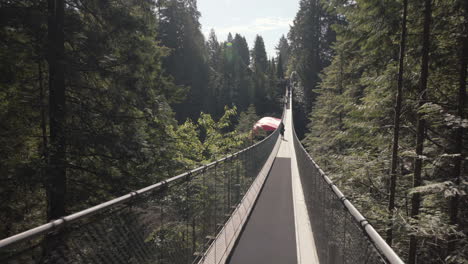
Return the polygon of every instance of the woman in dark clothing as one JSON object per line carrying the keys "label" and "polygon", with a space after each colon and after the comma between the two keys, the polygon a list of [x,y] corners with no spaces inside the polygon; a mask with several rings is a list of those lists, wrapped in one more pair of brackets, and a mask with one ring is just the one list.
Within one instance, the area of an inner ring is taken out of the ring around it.
{"label": "woman in dark clothing", "polygon": [[280,127],[280,133],[282,138],[284,138],[284,130],[285,132],[284,124],[285,123],[281,122]]}

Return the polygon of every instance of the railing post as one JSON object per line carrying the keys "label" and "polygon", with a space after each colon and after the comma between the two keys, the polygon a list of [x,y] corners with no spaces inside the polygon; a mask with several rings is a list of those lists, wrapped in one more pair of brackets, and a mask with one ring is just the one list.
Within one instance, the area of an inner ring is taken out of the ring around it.
{"label": "railing post", "polygon": [[[192,175],[191,173],[188,173],[186,177],[185,186],[186,184],[185,197],[186,195],[185,202],[186,206],[184,214],[185,214],[185,231],[184,238],[186,245],[185,244],[186,249],[184,250],[185,252],[186,263],[189,264],[189,263],[191,259],[192,255],[190,251],[191,245],[189,237],[190,221],[191,214],[190,213],[190,186]],[[192,243],[193,245],[193,241],[194,237],[192,237]]]}
{"label": "railing post", "polygon": [[229,172],[228,175],[228,198],[227,205],[228,203],[227,211],[229,214],[232,210],[231,209],[231,193],[232,175],[232,170],[233,160],[233,156],[231,156],[230,159],[230,163],[228,167]]}
{"label": "railing post", "polygon": [[234,198],[235,204],[238,204],[240,201],[240,190],[241,184],[240,179],[241,181],[240,174],[240,168],[242,160],[243,154],[239,154],[236,160],[236,178],[234,188],[235,186],[235,200]]}
{"label": "railing post", "polygon": [[[347,217],[345,214],[344,218],[343,229],[343,248],[341,254],[342,252],[342,263],[346,264],[346,229]],[[344,207],[343,205],[343,210],[347,210]]]}
{"label": "railing post", "polygon": [[214,220],[213,225],[214,223],[212,237],[213,235],[213,238],[217,231],[217,215],[218,207],[217,200],[218,202],[217,195],[217,178],[218,164],[216,164],[214,168]]}
{"label": "railing post", "polygon": [[[164,204],[165,198],[164,200],[165,195],[164,195],[167,189],[167,183],[164,183],[163,188],[161,191],[160,208],[160,248],[164,248],[165,240],[165,234],[164,225],[165,227],[164,218],[164,208],[165,202]],[[159,263],[164,263],[164,254],[163,250],[160,250],[159,259]]]}
{"label": "railing post", "polygon": [[206,226],[208,222],[209,218],[207,213],[207,209],[208,193],[209,193],[207,184],[206,183],[206,166],[203,170],[202,174],[202,185],[203,207],[203,211],[202,216],[203,214],[202,233],[202,251],[205,251],[205,241],[207,234],[207,228]]}

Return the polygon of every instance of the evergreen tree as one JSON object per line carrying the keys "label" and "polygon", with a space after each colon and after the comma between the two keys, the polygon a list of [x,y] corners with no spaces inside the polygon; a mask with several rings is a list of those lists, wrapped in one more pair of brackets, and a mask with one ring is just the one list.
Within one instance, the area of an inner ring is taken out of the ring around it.
{"label": "evergreen tree", "polygon": [[254,92],[254,105],[255,105],[259,115],[262,115],[266,113],[268,108],[267,95],[267,79],[266,75],[268,66],[268,61],[265,49],[263,38],[257,34],[254,46],[251,52],[252,56],[252,63],[251,67],[253,72]]}
{"label": "evergreen tree", "polygon": [[278,64],[278,68],[282,69],[283,76],[288,66],[288,64],[290,56],[290,49],[288,41],[284,35],[282,35],[277,46],[276,47],[278,60],[279,60],[281,59],[281,63],[278,61],[279,65]]}
{"label": "evergreen tree", "polygon": [[278,56],[278,63],[276,71],[276,77],[280,79],[284,79],[284,70],[283,65],[284,65],[283,61],[282,56],[280,53]]}
{"label": "evergreen tree", "polygon": [[[460,1],[461,9],[462,24],[463,26],[462,33],[458,40],[460,49],[459,66],[459,86],[457,110],[457,115],[460,120],[465,120],[466,116],[466,94],[468,59],[468,2],[464,1],[464,5]],[[466,130],[464,126],[460,125],[455,128],[454,135],[454,153],[457,157],[454,159],[453,178],[454,187],[458,190],[462,189],[461,180],[462,179],[464,170],[463,165],[463,160],[465,156],[464,149],[466,145],[464,139]],[[450,198],[449,211],[449,220],[451,225],[458,225],[463,226],[463,219],[462,214],[466,212],[461,205],[464,201],[466,205],[466,196],[465,198],[460,195],[459,190]],[[459,240],[464,239],[457,235],[453,235],[449,237],[449,241],[447,247],[447,256],[458,255],[457,249],[457,245],[460,246]]]}
{"label": "evergreen tree", "polygon": [[235,36],[233,42],[233,46],[236,51],[236,52],[240,58],[241,58],[244,65],[249,66],[250,64],[250,59],[249,48],[246,40],[245,37],[244,37],[239,34],[235,34]]}
{"label": "evergreen tree", "polygon": [[244,37],[236,33],[232,44],[234,51],[234,86],[236,91],[233,100],[234,105],[236,105],[240,111],[246,110],[249,104],[253,102],[249,94],[251,89],[251,73],[249,68],[250,60],[249,49],[245,37]]}
{"label": "evergreen tree", "polygon": [[158,1],[158,28],[160,31],[158,38],[162,45],[170,49],[170,55],[165,58],[164,63],[164,67],[167,73],[171,75],[174,79],[175,84],[186,87],[187,91],[185,99],[181,102],[173,105],[178,120],[183,121],[188,117],[192,119],[196,119],[201,111],[208,108],[209,102],[206,97],[207,91],[207,84],[209,81],[209,70],[204,38],[201,32],[199,20],[200,14],[197,9],[196,1],[192,0],[183,0],[179,1]]}
{"label": "evergreen tree", "polygon": [[[27,5],[20,1],[4,3],[0,6],[0,12],[10,14],[13,20],[1,21],[2,48],[2,72],[8,73],[0,79],[2,101],[0,113],[2,120],[2,134],[10,136],[0,148],[2,175],[2,206],[10,209],[1,210],[0,219],[8,223],[7,229],[0,229],[2,237],[41,224],[50,219],[82,209],[116,196],[163,179],[177,170],[177,164],[173,160],[175,153],[175,140],[171,131],[176,123],[169,105],[180,98],[179,91],[164,74],[162,67],[162,59],[168,52],[155,41],[157,33],[153,3],[140,1],[106,2],[96,0],[83,3],[79,1],[69,1],[63,8],[63,24],[58,13],[62,7],[49,6],[52,10],[48,11],[46,1],[32,2]],[[46,56],[46,46],[56,53]],[[12,219],[18,217],[26,220],[20,223]],[[48,26],[46,18],[49,13],[51,17]],[[4,185],[9,191],[3,192]],[[49,93],[47,86],[53,87]],[[9,13],[12,9],[19,12]],[[25,41],[26,45],[17,45]]]}
{"label": "evergreen tree", "polygon": [[268,61],[266,53],[265,46],[263,39],[261,36],[257,35],[255,39],[254,46],[252,52],[252,67],[254,72],[257,73],[265,73],[267,69],[268,65]]}
{"label": "evergreen tree", "polygon": [[67,154],[66,147],[67,137],[65,128],[66,124],[65,78],[64,29],[64,22],[65,4],[63,0],[48,0],[48,55],[47,59],[49,67],[49,121],[50,141],[48,157],[48,163],[46,184],[47,202],[47,220],[50,221],[56,219],[65,215],[66,187],[66,166]]}
{"label": "evergreen tree", "polygon": [[290,72],[295,71],[299,76],[304,89],[304,101],[305,105],[301,107],[306,111],[300,116],[297,115],[301,113],[295,113],[296,127],[300,136],[304,133],[306,124],[302,122],[308,114],[315,99],[315,95],[311,91],[317,88],[317,86],[320,81],[319,75],[323,68],[329,64],[332,54],[331,45],[334,41],[334,32],[331,28],[331,25],[337,23],[337,16],[332,12],[325,8],[320,0],[301,0],[299,4],[300,6],[288,35],[290,42],[290,60],[289,58]]}
{"label": "evergreen tree", "polygon": [[[465,136],[459,137],[467,107],[461,110],[459,100],[463,100],[466,89],[463,59],[463,46],[466,15],[461,1],[433,1],[431,16],[421,15],[425,9],[423,2],[408,2],[407,13],[408,17],[405,56],[401,50],[403,32],[401,11],[404,7],[404,1],[383,1],[363,0],[351,4],[334,1],[322,6],[332,10],[338,20],[333,27],[337,40],[332,52],[332,63],[324,69],[317,89],[313,90],[317,95],[310,118],[309,132],[304,141],[314,158],[329,174],[354,203],[373,221],[373,225],[383,233],[391,234],[392,244],[400,256],[422,263],[459,263],[465,261],[467,253],[464,240],[467,210],[459,206],[457,200],[466,202],[466,185],[457,181],[460,171],[456,160],[466,155]],[[404,94],[399,106],[395,105],[395,90],[404,87]],[[301,88],[300,82],[295,88],[295,100],[301,100]],[[434,21],[448,21],[427,26],[428,16]],[[399,125],[398,144],[391,144]],[[394,197],[393,214],[389,201],[389,193]],[[392,229],[387,229],[389,213],[393,221]],[[407,204],[409,196],[414,197],[414,205]],[[398,177],[398,181],[389,180],[388,174]],[[424,120],[424,130],[418,120]],[[311,36],[297,35],[298,39]],[[290,61],[291,66],[295,64],[294,57]],[[411,175],[416,175],[414,185]]]}
{"label": "evergreen tree", "polygon": [[256,113],[255,106],[250,104],[246,111],[240,113],[237,126],[236,125],[236,130],[242,133],[246,133],[250,134],[252,131],[253,127],[255,124],[260,118]]}
{"label": "evergreen tree", "polygon": [[253,103],[251,70],[249,68],[250,59],[249,50],[245,37],[238,34],[233,38],[228,36],[227,42],[218,43],[214,31],[212,31],[207,42],[207,47],[209,55],[210,75],[210,81],[209,86],[210,94],[208,94],[209,100],[212,105],[212,113],[215,119],[223,115],[225,106],[235,106],[241,111],[245,110],[252,101]]}
{"label": "evergreen tree", "polygon": [[388,208],[389,212],[389,227],[386,234],[386,241],[391,247],[393,238],[393,223],[395,203],[395,199],[397,179],[398,154],[399,150],[400,121],[403,96],[403,85],[404,63],[406,43],[406,31],[408,0],[403,0],[402,24],[401,29],[400,48],[398,70],[398,76],[397,87],[394,111],[394,125],[393,132],[392,151],[391,164],[390,179],[389,202]]}
{"label": "evergreen tree", "polygon": [[46,1],[0,1],[0,8],[0,72],[0,132],[0,183],[0,221],[4,224],[0,225],[0,238],[8,237],[40,223],[44,223],[47,219],[46,200],[44,188],[48,158],[49,135],[48,128],[48,74],[46,56],[47,34],[47,17],[48,7]]}
{"label": "evergreen tree", "polygon": [[[427,82],[428,82],[429,68],[430,30],[432,11],[431,0],[424,0],[424,12],[423,35],[421,69],[418,93],[418,104],[419,108],[423,107],[427,100],[428,89]],[[422,183],[423,152],[424,148],[424,143],[426,135],[426,122],[423,113],[419,112],[417,117],[416,140],[416,146],[415,150],[416,154],[414,165],[413,187],[419,187]],[[411,201],[411,212],[410,216],[413,218],[417,218],[419,214],[421,199],[421,194],[416,192],[412,194]],[[410,246],[408,256],[408,263],[412,264],[416,263],[417,247],[417,239],[415,235],[410,235]]]}

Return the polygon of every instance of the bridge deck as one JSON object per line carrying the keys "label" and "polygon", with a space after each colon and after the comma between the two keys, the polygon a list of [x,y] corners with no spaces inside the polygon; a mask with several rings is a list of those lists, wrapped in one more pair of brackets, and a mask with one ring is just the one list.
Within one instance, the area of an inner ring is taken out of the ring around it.
{"label": "bridge deck", "polygon": [[242,263],[319,263],[316,251],[311,228],[298,171],[293,141],[291,110],[287,109],[285,116],[285,135],[272,168],[250,217],[234,249],[228,262],[233,264]]}
{"label": "bridge deck", "polygon": [[296,263],[297,258],[296,249],[296,243],[294,223],[294,216],[291,179],[291,163],[290,158],[277,157],[275,161],[250,217],[228,263],[256,264],[261,263],[281,264],[286,263]]}

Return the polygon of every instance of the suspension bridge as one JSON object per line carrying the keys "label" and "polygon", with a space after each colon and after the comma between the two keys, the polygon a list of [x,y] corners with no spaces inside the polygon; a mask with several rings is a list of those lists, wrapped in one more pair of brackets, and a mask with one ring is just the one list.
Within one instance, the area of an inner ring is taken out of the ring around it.
{"label": "suspension bridge", "polygon": [[328,264],[349,263],[403,263],[372,226],[340,191],[313,160],[302,146],[294,131],[291,109],[292,103],[289,99],[285,106],[282,119],[285,126],[284,137],[276,130],[261,142],[212,163],[74,214],[67,216],[0,241],[0,263],[154,263],[214,264],[225,263],[239,264],[260,263],[324,263]]}

